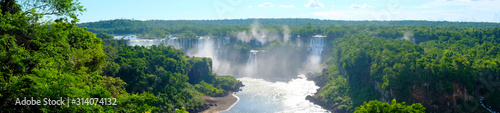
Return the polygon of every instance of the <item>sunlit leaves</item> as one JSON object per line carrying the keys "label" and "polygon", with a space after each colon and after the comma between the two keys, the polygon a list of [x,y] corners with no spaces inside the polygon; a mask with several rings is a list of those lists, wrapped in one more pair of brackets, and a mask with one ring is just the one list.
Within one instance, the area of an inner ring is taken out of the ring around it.
{"label": "sunlit leaves", "polygon": [[[78,22],[77,16],[81,15],[83,11],[87,10],[82,6],[78,0],[27,0],[23,1],[20,1],[21,7],[25,12],[25,13],[35,15],[54,15],[63,18],[61,18],[55,21],[62,20],[66,20],[66,22],[69,22],[74,23]],[[72,20],[71,21],[67,21],[67,17],[71,18]]]}
{"label": "sunlit leaves", "polygon": [[358,107],[356,107],[355,113],[399,113],[423,113],[425,112],[425,108],[420,104],[419,103],[413,104],[409,106],[406,105],[406,102],[399,103],[398,104],[394,98],[391,102],[392,103],[386,103],[375,100],[367,102],[364,102],[364,104]]}

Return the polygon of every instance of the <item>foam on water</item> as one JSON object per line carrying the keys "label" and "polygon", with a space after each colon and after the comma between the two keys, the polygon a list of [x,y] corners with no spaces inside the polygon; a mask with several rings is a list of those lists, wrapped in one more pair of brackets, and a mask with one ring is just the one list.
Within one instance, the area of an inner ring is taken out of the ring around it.
{"label": "foam on water", "polygon": [[321,106],[316,105],[305,99],[306,96],[311,95],[316,92],[319,87],[315,85],[313,81],[307,81],[304,75],[299,75],[299,78],[286,82],[270,82],[263,79],[244,77],[238,79],[243,82],[245,86],[241,88],[243,90],[234,94],[239,97],[240,100],[233,107],[223,113],[262,113],[266,112],[279,113],[300,113],[323,112],[329,112],[319,107]]}

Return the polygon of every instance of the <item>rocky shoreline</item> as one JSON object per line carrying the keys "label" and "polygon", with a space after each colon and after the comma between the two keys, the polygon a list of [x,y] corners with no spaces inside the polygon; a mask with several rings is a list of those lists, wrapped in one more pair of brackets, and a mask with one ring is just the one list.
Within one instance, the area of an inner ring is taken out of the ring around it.
{"label": "rocky shoreline", "polygon": [[230,92],[229,90],[228,94],[222,97],[216,97],[200,96],[203,98],[204,102],[204,106],[206,106],[209,108],[199,113],[216,113],[227,110],[233,106],[239,99],[240,98],[235,97],[233,92]]}
{"label": "rocky shoreline", "polygon": [[327,110],[332,113],[346,113],[348,112],[343,109],[336,109],[336,105],[335,105],[331,103],[327,103],[323,102],[318,99],[315,98],[311,96],[306,96],[306,100],[307,100],[315,104],[320,106],[322,108]]}
{"label": "rocky shoreline", "polygon": [[201,110],[196,112],[203,113],[219,113],[219,112],[228,110],[230,108],[239,101],[239,98],[234,95],[235,92],[241,91],[240,87],[242,87],[244,86],[240,80],[237,85],[234,89],[230,89],[230,90],[225,92],[224,95],[220,96],[211,96],[213,97],[205,96],[201,96],[204,102],[204,105],[202,109],[201,107]]}

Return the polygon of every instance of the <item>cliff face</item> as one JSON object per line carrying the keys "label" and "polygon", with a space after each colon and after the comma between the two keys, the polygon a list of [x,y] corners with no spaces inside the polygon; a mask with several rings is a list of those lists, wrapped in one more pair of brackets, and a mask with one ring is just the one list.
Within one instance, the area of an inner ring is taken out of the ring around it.
{"label": "cliff face", "polygon": [[[409,104],[416,103],[420,103],[427,108],[427,111],[436,112],[442,112],[455,109],[465,102],[473,102],[478,100],[473,100],[474,96],[473,98],[468,90],[464,85],[457,82],[453,82],[452,90],[443,90],[438,87],[444,87],[442,84],[436,83],[432,84],[428,83],[418,84],[413,84],[411,88],[400,88],[401,90],[397,91],[391,88],[383,89],[379,87],[380,83],[373,79],[369,77],[364,77],[370,81],[374,81],[373,84],[366,83],[374,86],[372,87],[378,92],[371,92],[374,93],[378,93],[380,96],[379,100],[383,102],[387,102],[395,98],[406,102]],[[365,101],[370,101],[368,100],[362,100]]]}
{"label": "cliff face", "polygon": [[464,102],[472,101],[472,97],[468,92],[467,88],[460,84],[456,82],[454,83],[453,84],[453,88],[451,91],[439,92],[434,89],[430,87],[428,83],[423,84],[418,86],[419,85],[414,85],[412,89],[409,91],[411,95],[411,98],[407,99],[409,100],[413,100],[425,106],[430,110],[442,111],[446,111],[448,109],[453,109],[457,107]]}
{"label": "cliff face", "polygon": [[[358,107],[360,102],[365,102],[376,99],[382,102],[387,102],[390,100],[395,99],[406,102],[409,104],[416,103],[420,103],[425,107],[428,112],[449,112],[459,111],[478,112],[482,112],[485,110],[480,106],[479,99],[482,95],[469,89],[459,82],[453,82],[451,87],[446,90],[445,85],[438,83],[431,83],[425,82],[421,84],[413,84],[408,88],[398,88],[402,90],[395,90],[395,87],[388,87],[385,89],[381,88],[380,82],[369,76],[369,74],[363,74],[361,73],[356,76],[349,75],[351,72],[341,69],[346,73],[333,73],[329,71],[323,70],[323,72],[318,75],[310,75],[309,79],[315,81],[316,84],[321,87],[313,96],[306,97],[306,99],[332,112],[353,112],[355,107]],[[335,83],[342,82],[336,77],[344,77],[347,86],[343,86]],[[353,104],[344,104],[338,100],[340,98],[346,98]],[[380,95],[378,96],[367,96],[365,95]],[[332,87],[337,88],[332,91]]]}

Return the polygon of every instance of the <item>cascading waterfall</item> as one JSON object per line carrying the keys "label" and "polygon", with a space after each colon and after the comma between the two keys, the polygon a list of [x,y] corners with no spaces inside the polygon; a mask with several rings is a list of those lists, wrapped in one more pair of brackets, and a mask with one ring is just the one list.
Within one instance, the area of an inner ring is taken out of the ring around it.
{"label": "cascading waterfall", "polygon": [[[230,43],[230,38],[228,37],[210,38],[212,37],[201,37],[196,39],[186,38],[181,38],[173,37],[161,39],[138,39],[133,36],[126,36],[126,38],[130,38],[129,45],[135,46],[136,45],[145,46],[158,45],[163,44],[168,46],[172,46],[185,52],[188,56],[207,57],[212,58],[213,64],[213,70],[218,73],[230,74],[234,74],[233,70],[228,70],[232,68],[228,60],[228,48],[223,45]],[[307,62],[304,69],[304,72],[311,72],[318,71],[320,68],[321,56],[323,52],[325,44],[325,37],[317,35],[312,37],[311,36],[308,46],[308,51],[306,54],[307,58]],[[257,58],[259,50],[251,50],[246,65],[250,66],[245,68],[250,68],[244,73],[239,74],[249,74],[253,75],[259,72]],[[225,65],[221,65],[220,66],[221,62],[225,62]]]}
{"label": "cascading waterfall", "polygon": [[321,56],[323,52],[325,44],[324,42],[325,36],[321,36],[317,35],[312,37],[309,46],[309,51],[308,55],[306,71],[311,72],[311,71],[316,72],[320,70]]}
{"label": "cascading waterfall", "polygon": [[158,45],[162,43],[164,39],[137,39],[135,40],[131,40],[129,41],[129,45],[133,46],[137,45],[141,46],[145,46]]}
{"label": "cascading waterfall", "polygon": [[222,45],[229,43],[229,38],[215,38],[205,37],[201,37],[197,39],[188,39],[191,40],[193,46],[197,46],[190,49],[185,49],[185,51],[189,56],[204,57],[209,57],[212,59],[213,65],[212,69],[217,73],[222,74],[222,73],[226,74],[228,73],[218,69],[222,68],[221,62],[224,62],[227,58],[227,49],[223,48]]}
{"label": "cascading waterfall", "polygon": [[197,44],[198,50],[202,50],[204,46],[204,42],[206,42],[208,41],[204,38],[206,37],[200,37],[199,39],[198,37],[196,44],[197,42],[196,46]]}
{"label": "cascading waterfall", "polygon": [[310,55],[317,56],[321,56],[322,53],[324,48],[324,37],[319,36],[317,37],[312,37],[310,43]]}
{"label": "cascading waterfall", "polygon": [[226,61],[227,59],[227,54],[228,50],[224,48],[221,47],[224,45],[230,43],[230,41],[229,37],[225,37],[223,38],[216,38],[217,46],[216,45],[215,50],[216,48],[215,53],[216,51],[215,55],[215,59],[216,57],[217,59]]}
{"label": "cascading waterfall", "polygon": [[167,46],[170,45],[176,48],[181,48],[181,45],[180,47],[179,41],[177,37],[173,37],[175,38],[171,38],[165,41],[167,42],[163,44],[166,44]]}
{"label": "cascading waterfall", "polygon": [[257,56],[259,51],[255,50],[251,50],[249,55],[248,60],[249,65],[248,67],[250,71],[251,76],[252,75],[256,75],[254,74],[258,73],[258,56]]}

